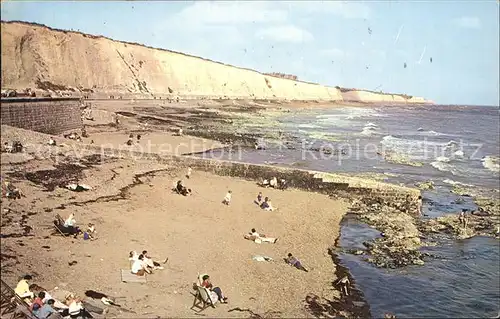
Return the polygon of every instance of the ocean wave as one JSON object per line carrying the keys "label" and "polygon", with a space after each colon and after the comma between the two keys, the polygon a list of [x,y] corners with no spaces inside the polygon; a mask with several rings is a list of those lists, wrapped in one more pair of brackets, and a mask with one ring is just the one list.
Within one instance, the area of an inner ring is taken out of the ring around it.
{"label": "ocean wave", "polygon": [[463,183],[449,179],[447,179],[443,180],[444,183],[455,186],[458,185],[462,186],[473,187],[474,185]]}
{"label": "ocean wave", "polygon": [[452,160],[449,158],[444,156],[440,156],[436,158],[437,163],[438,162],[448,163]]}
{"label": "ocean wave", "polygon": [[418,135],[427,136],[431,136],[429,137],[436,136],[442,136],[449,135],[444,133],[438,132],[432,130],[430,131],[420,131],[420,134]]}
{"label": "ocean wave", "polygon": [[321,128],[321,126],[312,124],[299,124],[298,127],[301,128]]}
{"label": "ocean wave", "polygon": [[440,161],[433,161],[435,162],[431,162],[430,165],[440,171],[445,172],[449,172],[453,174],[453,175],[457,175],[457,172],[455,168],[452,164]]}
{"label": "ocean wave", "polygon": [[481,161],[484,168],[485,168],[493,172],[500,173],[500,158],[496,156],[485,156]]}

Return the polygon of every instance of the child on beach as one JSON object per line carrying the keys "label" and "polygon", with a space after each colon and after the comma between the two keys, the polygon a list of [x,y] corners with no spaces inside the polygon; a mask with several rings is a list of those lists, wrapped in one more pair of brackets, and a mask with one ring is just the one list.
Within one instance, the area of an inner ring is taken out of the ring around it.
{"label": "child on beach", "polygon": [[228,205],[229,205],[229,204],[231,200],[232,195],[232,191],[230,189],[225,196],[222,202],[223,204]]}
{"label": "child on beach", "polygon": [[187,174],[186,173],[186,178],[189,179],[192,172],[192,168],[190,167],[188,167]]}
{"label": "child on beach", "polygon": [[288,254],[288,258],[285,259],[288,264],[295,267],[296,268],[303,271],[308,272],[308,271],[301,263],[301,262],[290,253]]}

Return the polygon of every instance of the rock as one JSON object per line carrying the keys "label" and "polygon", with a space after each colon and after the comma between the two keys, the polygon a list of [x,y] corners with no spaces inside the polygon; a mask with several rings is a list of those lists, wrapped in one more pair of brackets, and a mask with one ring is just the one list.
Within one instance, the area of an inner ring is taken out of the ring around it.
{"label": "rock", "polygon": [[413,264],[416,265],[423,265],[425,264],[423,260],[419,259],[415,259],[414,261],[413,259]]}

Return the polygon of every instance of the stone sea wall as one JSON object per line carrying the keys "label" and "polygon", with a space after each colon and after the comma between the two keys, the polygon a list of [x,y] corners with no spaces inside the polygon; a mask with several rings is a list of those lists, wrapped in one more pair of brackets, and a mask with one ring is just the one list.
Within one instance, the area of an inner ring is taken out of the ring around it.
{"label": "stone sea wall", "polygon": [[71,98],[62,98],[58,99],[48,98],[2,98],[0,102],[1,124],[22,128],[49,134],[58,134],[68,130],[77,129],[82,127],[82,123],[79,99]]}

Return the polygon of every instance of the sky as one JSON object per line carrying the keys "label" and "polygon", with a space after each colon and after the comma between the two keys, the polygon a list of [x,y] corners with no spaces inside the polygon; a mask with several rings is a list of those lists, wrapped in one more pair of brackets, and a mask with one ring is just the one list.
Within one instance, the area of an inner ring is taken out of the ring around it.
{"label": "sky", "polygon": [[278,72],[297,75],[301,80],[333,86],[378,90],[421,96],[442,104],[499,105],[499,0],[443,1],[351,1],[347,2],[335,1],[226,1],[222,2],[202,1],[101,1],[97,2],[43,1],[7,1],[1,1],[1,20],[18,20],[41,23],[54,28],[69,29],[181,52],[263,72]]}

